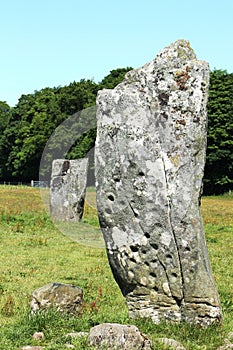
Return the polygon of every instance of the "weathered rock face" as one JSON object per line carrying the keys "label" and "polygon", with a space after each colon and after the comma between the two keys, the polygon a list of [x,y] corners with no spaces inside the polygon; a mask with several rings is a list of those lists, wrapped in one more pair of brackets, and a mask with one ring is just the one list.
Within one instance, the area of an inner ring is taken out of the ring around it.
{"label": "weathered rock face", "polygon": [[97,111],[96,172],[97,200],[100,222],[106,244],[109,260],[114,276],[126,298],[130,316],[150,317],[156,323],[163,319],[204,324],[221,321],[221,311],[219,299],[212,275],[199,208],[199,204],[205,160],[207,125],[207,115],[206,106],[208,97],[209,69],[207,62],[198,61],[188,42],[179,40],[159,53],[155,60],[136,70],[128,72],[123,82],[113,90],[100,90],[97,100]]}
{"label": "weathered rock face", "polygon": [[139,330],[136,326],[130,325],[125,325],[110,323],[104,323],[91,328],[88,338],[88,343],[92,346],[98,349],[120,349],[125,350],[129,349],[140,350],[151,350],[150,342],[148,338],[143,334]]}
{"label": "weathered rock face", "polygon": [[86,190],[87,175],[88,165],[88,161],[87,157],[82,159],[72,160],[58,159],[53,161],[52,167],[52,171],[50,191],[50,210],[51,216],[54,220],[63,221],[80,221],[83,215]]}
{"label": "weathered rock face", "polygon": [[83,301],[83,293],[82,289],[76,286],[66,284],[58,283],[49,283],[35,290],[32,294],[32,299],[30,304],[32,313],[53,307],[59,311],[68,313],[76,315],[79,315],[82,309]]}

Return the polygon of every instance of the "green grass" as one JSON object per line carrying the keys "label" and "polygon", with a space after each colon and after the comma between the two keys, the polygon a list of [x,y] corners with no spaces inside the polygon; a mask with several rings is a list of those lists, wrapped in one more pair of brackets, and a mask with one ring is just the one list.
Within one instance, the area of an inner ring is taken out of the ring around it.
{"label": "green grass", "polygon": [[[227,334],[233,330],[233,264],[232,260],[233,238],[233,217],[232,213],[233,201],[232,196],[202,198],[202,210],[208,246],[212,264],[214,277],[220,294],[224,317],[222,326],[213,326],[205,329],[185,324],[165,324],[155,325],[149,321],[129,319],[124,300],[111,272],[107,259],[96,213],[95,193],[88,189],[83,224],[60,228],[53,224],[44,208],[38,189],[18,187],[9,188],[1,186],[0,191],[0,296],[0,350],[13,350],[20,349],[24,345],[40,345],[48,349],[66,349],[65,344],[70,342],[79,350],[88,349],[86,339],[66,339],[65,334],[76,331],[88,331],[94,325],[104,322],[130,323],[138,326],[140,330],[148,335],[153,342],[153,349],[165,349],[162,345],[156,342],[156,338],[169,337],[181,342],[187,349],[194,350],[199,349],[213,350],[222,345]],[[32,291],[49,282],[60,282],[78,285],[84,290],[85,306],[82,315],[78,318],[62,315],[53,310],[35,317],[29,317],[30,310],[29,305]],[[42,341],[32,340],[32,334],[43,330],[46,339]]]}

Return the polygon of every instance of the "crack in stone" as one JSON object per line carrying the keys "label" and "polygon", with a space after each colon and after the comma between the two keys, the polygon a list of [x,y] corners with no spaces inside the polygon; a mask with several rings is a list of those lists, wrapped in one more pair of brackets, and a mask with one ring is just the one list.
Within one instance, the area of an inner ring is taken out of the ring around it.
{"label": "crack in stone", "polygon": [[[175,243],[178,259],[179,265],[179,269],[182,283],[181,288],[182,288],[181,293],[182,291],[182,299],[181,297],[179,304],[180,304],[179,306],[177,301],[179,299],[176,297],[174,297],[173,293],[172,295],[178,306],[180,307],[181,304],[184,299],[184,277],[183,273],[182,266],[181,258],[178,246],[177,238],[176,238],[172,223],[171,216],[171,208],[170,199],[168,199],[168,217],[171,230],[173,238]],[[167,194],[168,192],[168,186],[167,173],[165,167],[165,163],[163,155],[161,155],[162,162],[163,164],[164,174],[166,186]],[[169,280],[168,278],[168,282],[169,284]],[[170,292],[172,293],[172,291]],[[170,288],[170,285],[169,286]],[[170,289],[171,291],[171,288]]]}
{"label": "crack in stone", "polygon": [[[129,199],[127,197],[127,202],[130,208],[133,213],[135,218],[137,219],[137,213],[135,213],[134,208],[133,210],[132,204],[131,204]],[[140,222],[140,220],[138,220],[138,224],[140,228],[143,233],[144,236],[145,234],[144,230]]]}

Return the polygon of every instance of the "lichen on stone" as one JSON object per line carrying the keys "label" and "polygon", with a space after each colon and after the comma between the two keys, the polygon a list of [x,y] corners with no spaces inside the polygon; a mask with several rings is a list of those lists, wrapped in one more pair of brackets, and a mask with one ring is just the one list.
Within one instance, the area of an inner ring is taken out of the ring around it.
{"label": "lichen on stone", "polygon": [[[116,280],[126,298],[130,316],[135,317],[149,317],[156,323],[164,319],[171,321],[184,321],[206,325],[216,322],[221,322],[222,315],[218,293],[213,279],[199,206],[205,161],[207,133],[207,106],[209,79],[209,67],[207,62],[196,60],[196,55],[186,40],[179,40],[161,51],[152,62],[146,64],[142,67],[127,73],[125,80],[114,89],[99,91],[97,101],[97,136],[95,152],[97,188],[97,201],[100,223],[106,244],[109,262]],[[114,132],[108,132],[113,127]]]}

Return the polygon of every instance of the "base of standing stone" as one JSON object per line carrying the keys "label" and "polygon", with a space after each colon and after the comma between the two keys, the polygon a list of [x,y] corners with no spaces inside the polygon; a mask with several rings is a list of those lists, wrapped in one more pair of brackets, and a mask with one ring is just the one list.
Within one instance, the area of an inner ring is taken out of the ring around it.
{"label": "base of standing stone", "polygon": [[[205,304],[194,304],[194,303],[182,305],[180,307],[175,303],[168,303],[164,299],[164,295],[157,295],[157,302],[153,303],[149,298],[143,296],[140,300],[138,297],[132,297],[128,295],[126,299],[127,306],[129,311],[129,317],[134,318],[146,318],[150,319],[157,324],[164,320],[171,322],[185,322],[198,325],[204,326],[208,326],[212,324],[221,323],[221,308]],[[160,298],[160,307],[157,303]]]}
{"label": "base of standing stone", "polygon": [[151,319],[154,323],[158,324],[163,320],[174,322],[181,322],[181,312],[179,307],[176,303],[171,300],[165,298],[163,294],[157,294],[150,291],[149,295],[139,296],[135,296],[127,295],[126,300],[127,305],[129,312],[129,317],[134,318],[147,318]]}

